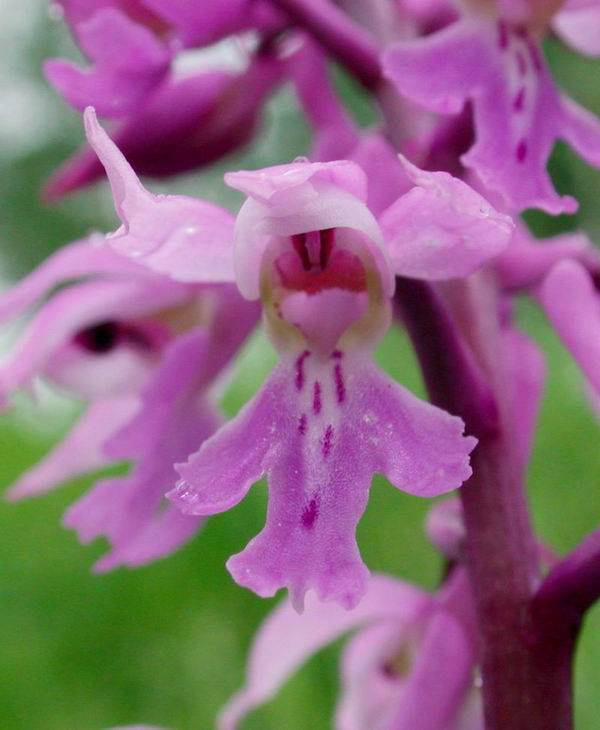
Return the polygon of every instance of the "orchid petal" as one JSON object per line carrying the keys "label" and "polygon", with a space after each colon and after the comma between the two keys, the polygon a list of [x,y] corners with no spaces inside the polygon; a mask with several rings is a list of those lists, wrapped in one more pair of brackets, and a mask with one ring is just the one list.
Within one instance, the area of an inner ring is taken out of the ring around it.
{"label": "orchid petal", "polygon": [[[457,569],[435,599],[437,604],[429,619],[413,665],[395,709],[390,726],[397,730],[442,730],[452,727],[461,714],[470,688],[474,687],[474,667],[476,659],[475,631],[473,599],[465,569]],[[423,702],[427,702],[428,712],[423,714]]]}
{"label": "orchid petal", "polygon": [[84,116],[88,140],[106,169],[112,189],[116,210],[123,224],[119,230],[107,237],[107,243],[118,251],[135,259],[149,268],[183,282],[225,282],[234,280],[233,263],[233,218],[226,210],[206,202],[181,196],[154,196],[143,187],[132,169],[116,146],[98,123],[93,109],[88,108]]}
{"label": "orchid petal", "polygon": [[420,170],[402,158],[407,174],[417,186],[401,197],[382,214],[380,222],[384,236],[390,248],[390,256],[395,272],[400,275],[427,280],[442,280],[471,274],[504,250],[510,242],[514,227],[510,218],[494,210],[487,201],[462,181],[444,172],[432,173]]}
{"label": "orchid petal", "polygon": [[45,75],[70,105],[81,111],[90,104],[95,106],[101,115],[109,117],[127,114],[163,80],[168,71],[171,59],[171,52],[149,29],[133,21],[116,8],[108,7],[99,10],[87,20],[78,24],[76,30],[79,43],[93,62],[92,68],[83,70],[69,62],[58,59],[47,61],[44,66]]}
{"label": "orchid petal", "polygon": [[96,564],[95,571],[102,572],[123,565],[139,565],[164,556],[195,535],[203,519],[178,514],[171,505],[161,511],[164,494],[175,485],[176,475],[173,464],[214,433],[222,420],[214,407],[203,399],[198,399],[199,390],[196,375],[206,354],[209,337],[203,330],[193,330],[172,343],[167,349],[160,364],[142,392],[138,410],[134,417],[112,436],[105,449],[109,457],[135,459],[136,463],[130,475],[102,481],[70,508],[65,517],[65,525],[77,530],[83,543],[105,535],[113,549]]}
{"label": "orchid petal", "polygon": [[40,495],[62,485],[75,477],[108,465],[110,460],[104,452],[104,444],[131,416],[138,406],[136,397],[102,400],[91,404],[68,435],[44,458],[20,477],[7,493],[7,498],[13,500]]}
{"label": "orchid petal", "polygon": [[[326,58],[317,45],[307,38],[301,48],[292,55],[288,62],[290,75],[303,110],[315,133],[311,156],[315,159],[322,161],[335,160],[347,157],[349,152],[355,147],[359,140],[358,130],[341,102],[328,77]],[[319,83],[315,83],[315,78],[319,78]]]}
{"label": "orchid petal", "polygon": [[336,709],[334,726],[336,730],[382,730],[388,727],[388,720],[402,693],[405,677],[393,675],[388,668],[392,654],[395,649],[402,651],[404,642],[410,639],[412,623],[423,617],[416,615],[407,625],[391,620],[375,623],[364,628],[347,642],[342,655],[342,691]]}
{"label": "orchid petal", "polygon": [[148,276],[148,271],[128,259],[101,245],[102,236],[94,234],[88,239],[70,244],[59,250],[51,256],[26,277],[14,285],[0,296],[0,321],[5,321],[20,314],[58,286],[71,280],[92,276],[123,277]]}
{"label": "orchid petal", "polygon": [[390,296],[393,292],[395,281],[388,259],[387,251],[377,221],[364,203],[366,196],[366,176],[356,163],[344,161],[327,163],[311,163],[305,162],[271,168],[261,171],[230,173],[226,174],[226,183],[251,195],[239,212],[235,226],[235,266],[238,286],[243,296],[251,300],[259,297],[260,264],[270,236],[290,236],[298,233],[336,228],[345,228],[362,233],[362,242],[373,258],[385,293]]}

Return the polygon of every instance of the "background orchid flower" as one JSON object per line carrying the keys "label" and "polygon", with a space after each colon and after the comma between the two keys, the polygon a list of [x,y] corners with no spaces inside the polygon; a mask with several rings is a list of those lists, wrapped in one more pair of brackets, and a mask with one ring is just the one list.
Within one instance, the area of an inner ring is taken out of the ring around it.
{"label": "background orchid flower", "polygon": [[497,3],[466,4],[460,20],[425,38],[394,44],[383,55],[384,70],[401,94],[437,113],[457,115],[469,101],[474,106],[475,144],[461,159],[465,166],[473,170],[488,189],[503,196],[507,210],[518,212],[526,208],[537,207],[553,214],[576,211],[575,199],[556,194],[545,166],[557,139],[564,139],[590,164],[600,167],[600,123],[594,116],[557,90],[543,57],[541,43],[559,3]]}
{"label": "background orchid flower", "polygon": [[[118,120],[112,134],[138,174],[159,178],[181,173],[207,165],[238,149],[248,143],[256,132],[264,102],[277,86],[282,76],[281,63],[276,57],[265,55],[254,58],[245,70],[235,74],[228,71],[214,70],[170,80],[162,85],[143,105],[139,105],[125,117]],[[93,183],[104,175],[103,167],[94,151],[86,144],[70,158],[52,175],[44,190],[45,200],[53,202],[65,195]]]}
{"label": "background orchid flower", "polygon": [[44,69],[47,77],[70,105],[82,111],[90,104],[104,117],[121,117],[135,113],[162,85],[169,76],[173,59],[185,48],[205,46],[231,34],[251,29],[269,30],[277,21],[278,15],[265,3],[252,0],[205,1],[199,5],[173,0],[167,3],[150,0],[58,0],[77,42],[92,64],[89,68],[81,68],[69,61],[54,59],[45,62]]}
{"label": "background orchid flower", "polygon": [[138,565],[170,553],[195,534],[203,520],[183,516],[177,509],[162,504],[164,493],[175,483],[174,463],[183,458],[218,427],[222,419],[208,391],[235,353],[256,321],[256,309],[241,299],[234,287],[186,285],[153,273],[99,243],[102,237],[96,237],[65,247],[0,299],[0,318],[12,318],[46,297],[0,371],[0,388],[4,401],[14,390],[27,387],[35,377],[42,376],[71,396],[90,404],[79,422],[48,456],[21,476],[8,495],[13,499],[41,494],[80,474],[123,460],[133,462],[128,475],[101,480],[65,514],[65,525],[76,530],[84,543],[103,535],[113,548],[95,567],[105,571],[121,564]]}
{"label": "background orchid flower", "polygon": [[142,9],[142,4],[138,2],[139,13],[129,14],[126,2],[103,3],[92,11],[89,3],[65,2],[66,17],[71,21],[78,44],[93,64],[90,68],[83,69],[68,61],[57,59],[46,61],[44,68],[47,77],[69,104],[82,111],[86,106],[93,104],[107,117],[118,117],[131,112],[166,79],[175,49],[161,36],[167,28],[158,17]]}
{"label": "background orchid flower", "polygon": [[[437,592],[432,594],[402,581],[381,575],[374,575],[369,581],[365,597],[356,608],[346,612],[337,605],[319,603],[312,594],[308,595],[304,615],[298,616],[288,598],[281,602],[258,629],[249,653],[246,685],[230,699],[219,716],[218,730],[237,730],[246,715],[274,697],[286,680],[320,649],[350,631],[356,632],[347,642],[343,650],[340,670],[341,690],[333,725],[336,730],[391,730],[418,727],[428,730],[483,730],[481,698],[475,683],[477,656],[472,594],[464,567],[457,567]],[[428,535],[454,560],[461,560],[464,529],[459,500],[446,500],[434,506],[428,519]]]}
{"label": "background orchid flower", "polygon": [[[366,179],[360,168],[352,162],[315,163],[299,162],[260,171],[227,174],[226,181],[249,196],[236,221],[236,266],[238,287],[246,298],[262,300],[265,325],[282,361],[253,401],[179,470],[183,480],[169,496],[187,514],[211,514],[232,508],[263,473],[269,474],[269,505],[266,528],[239,554],[230,559],[227,566],[237,582],[266,597],[286,585],[297,608],[301,608],[305,591],[313,587],[321,599],[334,599],[348,608],[356,604],[365,588],[366,570],[359,556],[353,533],[365,507],[373,472],[383,472],[399,489],[426,497],[456,488],[469,474],[466,457],[476,442],[461,436],[461,422],[418,400],[381,373],[371,362],[371,352],[389,325],[394,272],[438,278],[466,275],[506,246],[512,230],[510,221],[483,204],[483,200],[463,183],[448,177],[437,178],[407,166],[416,186],[381,215],[385,234],[391,242],[393,270],[379,225],[366,205]],[[413,243],[410,215],[429,218],[429,246]],[[227,454],[239,455],[234,463]]]}

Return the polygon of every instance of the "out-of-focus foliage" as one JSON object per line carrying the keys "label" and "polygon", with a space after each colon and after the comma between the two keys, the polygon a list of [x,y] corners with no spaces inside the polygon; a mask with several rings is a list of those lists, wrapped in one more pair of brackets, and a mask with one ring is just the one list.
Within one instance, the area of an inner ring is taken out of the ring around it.
{"label": "out-of-focus foliage", "polygon": [[[237,509],[209,521],[208,527],[193,543],[168,560],[134,572],[121,570],[103,577],[88,572],[102,546],[80,547],[73,535],[59,527],[61,513],[92,481],[86,478],[44,499],[15,505],[0,504],[0,727],[4,730],[98,730],[112,725],[145,722],[185,730],[211,728],[218,708],[241,683],[246,651],[255,628],[272,605],[235,586],[224,569],[225,560],[260,529],[265,507],[264,487],[257,487]],[[38,202],[38,189],[49,173],[83,138],[79,117],[65,108],[42,79],[40,61],[55,54],[75,54],[63,28],[49,19],[45,0],[0,0],[3,21],[0,32],[0,277],[5,281],[26,271],[58,246],[93,229],[115,226],[108,193],[101,185],[49,210]],[[588,407],[579,374],[537,311],[527,305],[521,314],[526,329],[542,344],[550,362],[548,383],[530,476],[530,493],[535,521],[542,538],[560,552],[572,548],[585,533],[596,527],[600,513],[598,423]],[[375,570],[388,571],[430,588],[436,584],[442,565],[421,530],[427,504],[398,492],[382,482],[376,485],[358,535],[366,562]],[[255,148],[204,173],[171,182],[169,187],[233,205],[239,200],[221,184],[223,170],[284,162],[306,152],[309,136],[289,90],[283,90],[269,107],[262,136]],[[327,728],[336,693],[336,647],[324,651],[288,684],[276,701],[247,720],[247,730]],[[1,483],[6,486],[67,428],[70,411],[43,397],[39,406],[26,402],[0,421]],[[577,730],[595,730],[600,712],[600,606],[590,613],[581,641],[576,674]],[[580,223],[600,240],[600,173],[588,169],[562,146],[551,161],[560,186],[581,200]],[[596,67],[552,44],[548,51],[557,76],[579,100],[600,114],[600,89]],[[249,398],[268,371],[274,355],[260,335],[248,346],[224,401],[231,415]],[[379,351],[380,364],[418,393],[424,392],[405,336],[394,330]],[[372,117],[355,85],[343,77],[339,83],[362,123]],[[531,216],[538,234],[574,227],[576,220]]]}

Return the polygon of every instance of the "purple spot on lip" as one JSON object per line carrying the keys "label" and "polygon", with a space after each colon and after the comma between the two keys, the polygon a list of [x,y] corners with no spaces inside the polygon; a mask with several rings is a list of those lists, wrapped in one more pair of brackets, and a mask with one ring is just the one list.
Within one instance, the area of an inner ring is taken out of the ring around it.
{"label": "purple spot on lip", "polygon": [[525,139],[521,139],[517,146],[516,151],[516,158],[518,162],[523,163],[527,156],[527,143]]}
{"label": "purple spot on lip", "polygon": [[322,448],[323,455],[325,458],[328,457],[331,451],[333,439],[334,430],[332,425],[328,425],[325,431],[323,439]]}
{"label": "purple spot on lip", "polygon": [[298,430],[301,435],[304,435],[306,432],[307,423],[306,414],[302,414],[299,419],[298,426]]}
{"label": "purple spot on lip", "polygon": [[306,529],[312,529],[319,515],[319,504],[318,497],[313,497],[304,507],[301,517],[302,526]]}
{"label": "purple spot on lip", "polygon": [[346,394],[345,384],[342,371],[341,365],[339,363],[334,366],[334,378],[336,391],[337,401],[339,405],[344,402]]}
{"label": "purple spot on lip", "polygon": [[521,87],[516,96],[513,102],[513,107],[515,111],[522,111],[524,107],[525,97],[526,92],[525,87]]}
{"label": "purple spot on lip", "polygon": [[498,34],[499,32],[498,41],[500,49],[506,49],[508,45],[508,39],[509,41],[508,32],[508,28],[504,22],[499,22],[498,25]]}
{"label": "purple spot on lip", "polygon": [[321,410],[322,406],[321,393],[321,386],[318,380],[314,382],[313,397],[313,410],[315,414],[319,414]]}
{"label": "purple spot on lip", "polygon": [[295,386],[298,391],[302,390],[305,381],[304,366],[304,362],[306,358],[310,356],[310,352],[306,349],[298,358],[296,361],[296,369]]}
{"label": "purple spot on lip", "polygon": [[528,39],[527,46],[530,56],[534,66],[535,70],[539,73],[543,70],[543,64],[541,56],[538,48],[532,41]]}
{"label": "purple spot on lip", "polygon": [[333,350],[332,357],[334,359],[342,359],[344,353],[343,352],[339,350],[335,350],[334,352]]}

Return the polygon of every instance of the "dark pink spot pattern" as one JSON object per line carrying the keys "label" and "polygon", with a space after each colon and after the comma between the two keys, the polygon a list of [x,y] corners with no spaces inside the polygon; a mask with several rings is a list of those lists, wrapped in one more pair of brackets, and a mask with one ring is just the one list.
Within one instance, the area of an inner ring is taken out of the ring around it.
{"label": "dark pink spot pattern", "polygon": [[309,502],[305,506],[302,512],[301,519],[301,523],[304,528],[308,530],[313,529],[319,514],[319,503],[318,496],[316,496],[311,498]]}
{"label": "dark pink spot pattern", "polygon": [[334,366],[334,380],[337,400],[338,404],[342,404],[345,400],[346,396],[346,390],[344,378],[341,365],[339,363]]}
{"label": "dark pink spot pattern", "polygon": [[323,455],[326,459],[331,452],[333,441],[334,432],[333,425],[329,424],[326,429],[324,435],[322,445],[322,449]]}
{"label": "dark pink spot pattern", "polygon": [[315,381],[313,391],[313,411],[317,416],[321,412],[322,406],[321,386],[319,381]]}
{"label": "dark pink spot pattern", "polygon": [[310,352],[306,350],[297,358],[295,366],[296,373],[295,378],[295,385],[297,390],[301,391],[304,385],[305,381],[304,363],[306,359],[310,356]]}

